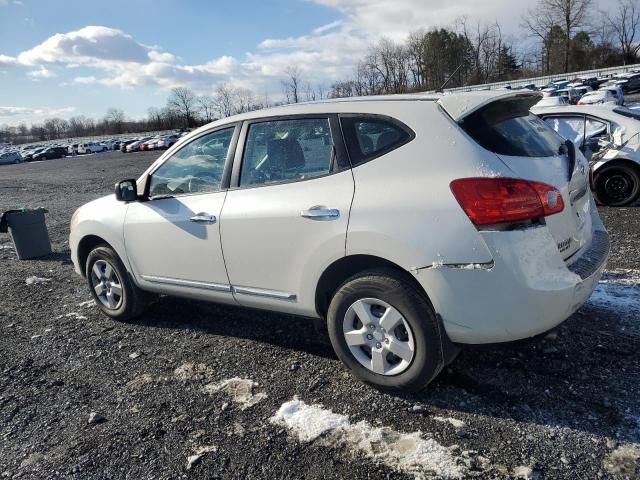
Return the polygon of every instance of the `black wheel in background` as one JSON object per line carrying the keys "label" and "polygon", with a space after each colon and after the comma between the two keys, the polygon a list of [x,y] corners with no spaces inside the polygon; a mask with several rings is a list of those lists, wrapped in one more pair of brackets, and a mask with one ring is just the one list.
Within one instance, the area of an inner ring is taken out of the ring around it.
{"label": "black wheel in background", "polygon": [[639,169],[633,167],[625,164],[616,164],[618,165],[605,166],[597,172],[594,181],[594,195],[597,202],[602,205],[613,206],[623,206],[628,205],[636,201],[640,195],[640,178]]}

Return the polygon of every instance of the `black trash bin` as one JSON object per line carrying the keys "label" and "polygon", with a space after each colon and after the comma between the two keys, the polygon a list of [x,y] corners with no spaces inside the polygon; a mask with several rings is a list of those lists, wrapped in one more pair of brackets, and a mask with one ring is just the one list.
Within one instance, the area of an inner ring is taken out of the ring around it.
{"label": "black trash bin", "polygon": [[45,214],[48,211],[43,208],[30,210],[24,209],[5,212],[0,219],[0,232],[9,232],[19,259],[26,259],[35,258],[47,255],[51,253],[51,247],[48,232],[45,221]]}

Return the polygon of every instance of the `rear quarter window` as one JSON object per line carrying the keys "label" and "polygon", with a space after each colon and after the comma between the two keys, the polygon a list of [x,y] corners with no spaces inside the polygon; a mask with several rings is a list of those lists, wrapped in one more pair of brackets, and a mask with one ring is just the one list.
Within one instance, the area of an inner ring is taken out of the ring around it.
{"label": "rear quarter window", "polygon": [[414,132],[405,125],[394,119],[386,117],[360,116],[347,116],[340,119],[349,155],[353,166],[361,164],[390,152],[412,140],[415,136]]}
{"label": "rear quarter window", "polygon": [[509,156],[534,157],[547,157],[558,155],[564,143],[563,139],[549,126],[541,119],[528,111],[537,99],[525,98],[509,98],[495,101],[464,118],[460,123],[463,130],[473,138],[482,147],[497,154]]}

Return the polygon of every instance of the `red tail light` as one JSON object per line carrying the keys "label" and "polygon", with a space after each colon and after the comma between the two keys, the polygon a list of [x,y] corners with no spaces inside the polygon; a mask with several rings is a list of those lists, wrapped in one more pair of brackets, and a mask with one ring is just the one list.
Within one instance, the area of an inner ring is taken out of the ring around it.
{"label": "red tail light", "polygon": [[517,179],[497,177],[493,178],[482,177],[457,179],[451,182],[450,187],[457,200],[467,215],[475,225],[486,225],[524,221],[561,212],[564,206],[561,194],[555,187],[539,182]]}

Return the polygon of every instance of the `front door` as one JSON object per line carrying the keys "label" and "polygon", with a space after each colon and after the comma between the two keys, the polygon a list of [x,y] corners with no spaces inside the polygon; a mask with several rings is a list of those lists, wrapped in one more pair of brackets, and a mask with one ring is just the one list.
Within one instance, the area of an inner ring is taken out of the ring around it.
{"label": "front door", "polygon": [[148,183],[149,201],[134,202],[129,205],[124,225],[124,237],[128,257],[138,281],[143,287],[181,294],[192,294],[221,301],[233,301],[222,254],[220,239],[220,216],[227,192],[223,187],[223,178],[235,127],[229,127],[202,135],[182,147],[151,173]]}

